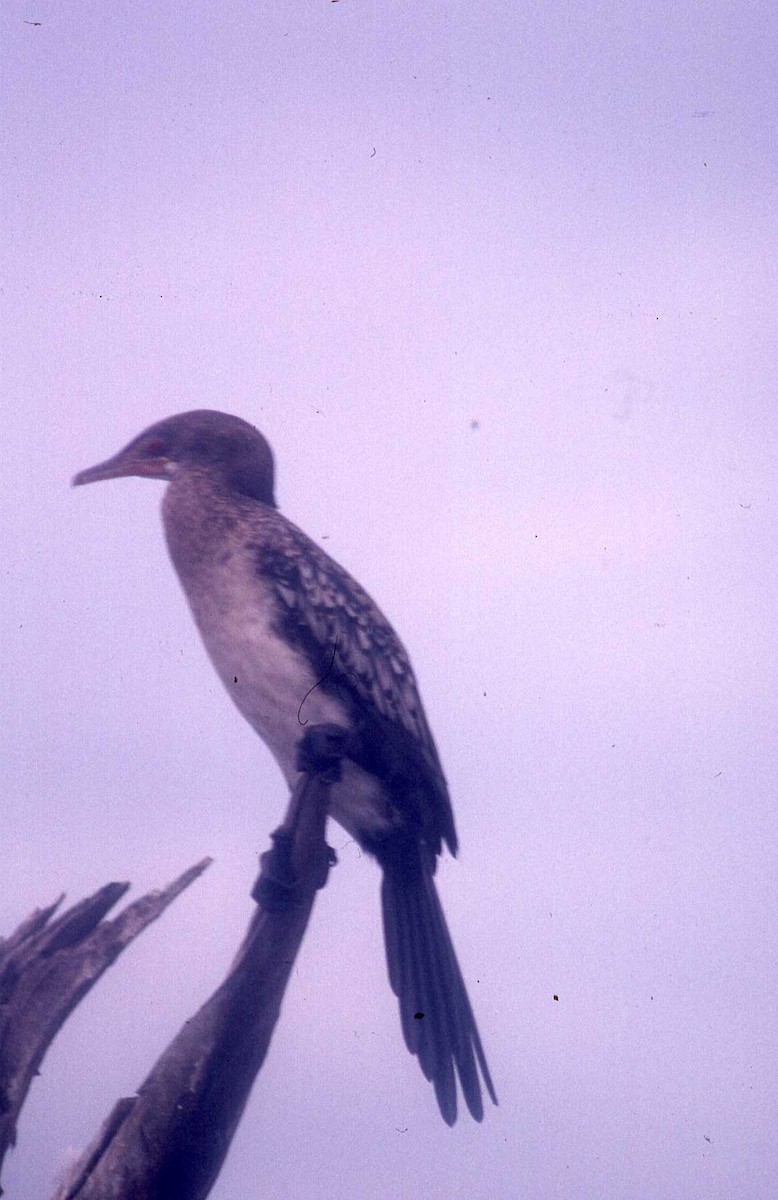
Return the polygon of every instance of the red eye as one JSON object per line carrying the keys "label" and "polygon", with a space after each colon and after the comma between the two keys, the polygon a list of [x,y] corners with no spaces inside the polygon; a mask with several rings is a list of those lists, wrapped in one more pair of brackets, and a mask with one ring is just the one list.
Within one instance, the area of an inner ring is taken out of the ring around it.
{"label": "red eye", "polygon": [[166,451],[166,443],[159,437],[152,437],[143,445],[143,454],[155,457],[160,456]]}

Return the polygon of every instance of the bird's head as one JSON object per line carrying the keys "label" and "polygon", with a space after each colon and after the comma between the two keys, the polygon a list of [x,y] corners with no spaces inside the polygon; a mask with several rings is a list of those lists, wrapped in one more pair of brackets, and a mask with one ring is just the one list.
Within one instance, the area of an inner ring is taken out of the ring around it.
{"label": "bird's head", "polygon": [[197,468],[211,472],[230,489],[274,506],[274,470],[272,453],[266,440],[254,427],[237,417],[211,410],[196,410],[169,417],[147,428],[114,456],[77,474],[72,481],[74,486],[125,476],[137,476],[170,480],[181,470]]}

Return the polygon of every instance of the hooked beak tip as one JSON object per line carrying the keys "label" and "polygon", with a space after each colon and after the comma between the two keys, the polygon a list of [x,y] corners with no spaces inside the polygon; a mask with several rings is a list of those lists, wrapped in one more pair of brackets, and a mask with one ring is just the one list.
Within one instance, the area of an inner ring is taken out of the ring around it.
{"label": "hooked beak tip", "polygon": [[165,479],[169,479],[171,467],[169,460],[163,457],[146,459],[137,459],[129,457],[117,457],[78,472],[71,480],[71,486],[80,486],[91,483],[110,479],[131,476]]}

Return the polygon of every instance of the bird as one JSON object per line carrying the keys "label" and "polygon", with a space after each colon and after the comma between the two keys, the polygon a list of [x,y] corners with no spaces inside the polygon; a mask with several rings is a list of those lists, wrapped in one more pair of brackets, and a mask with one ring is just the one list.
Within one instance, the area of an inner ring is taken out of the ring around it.
{"label": "bird", "polygon": [[442,1117],[450,1127],[457,1119],[458,1085],[473,1119],[483,1120],[482,1082],[494,1105],[498,1102],[474,1015],[435,884],[435,869],[444,846],[456,856],[458,843],[449,792],[408,654],[383,612],[352,576],[281,512],[276,504],[274,456],[265,437],[245,419],[203,408],[176,414],[149,426],[112,457],[75,475],[74,486],[131,475],[167,481],[160,508],[168,550],[208,655],[235,705],[267,745],[291,788],[300,776],[296,750],[306,724],[335,723],[347,732],[339,780],[330,787],[330,814],[382,868],[381,903],[389,984],[398,999],[404,1041],[433,1087]]}

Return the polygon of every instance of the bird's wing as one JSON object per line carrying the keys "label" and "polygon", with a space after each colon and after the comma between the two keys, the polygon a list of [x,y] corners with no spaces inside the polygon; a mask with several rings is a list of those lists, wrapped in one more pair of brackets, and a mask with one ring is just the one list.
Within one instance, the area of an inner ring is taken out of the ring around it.
{"label": "bird's wing", "polygon": [[455,854],[456,836],[447,787],[435,744],[428,725],[409,658],[395,631],[371,598],[357,582],[306,535],[278,513],[273,513],[272,528],[264,527],[262,542],[256,546],[257,573],[271,586],[278,602],[284,636],[301,650],[310,661],[320,686],[346,701],[360,737],[360,765],[384,779],[415,820],[435,855],[443,838]]}

